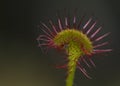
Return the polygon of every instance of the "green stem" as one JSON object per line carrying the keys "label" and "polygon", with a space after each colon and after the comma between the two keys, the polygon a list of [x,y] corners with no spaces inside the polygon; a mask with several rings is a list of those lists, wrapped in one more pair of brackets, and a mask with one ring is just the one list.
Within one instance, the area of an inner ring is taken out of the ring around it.
{"label": "green stem", "polygon": [[76,64],[74,64],[70,70],[66,80],[66,86],[73,86],[74,77],[76,69]]}
{"label": "green stem", "polygon": [[72,41],[68,44],[68,47],[66,49],[68,53],[69,57],[67,58],[69,59],[68,66],[68,75],[66,81],[66,86],[73,86],[74,78],[75,73],[76,69],[77,62],[80,57],[82,54],[82,53],[78,44]]}

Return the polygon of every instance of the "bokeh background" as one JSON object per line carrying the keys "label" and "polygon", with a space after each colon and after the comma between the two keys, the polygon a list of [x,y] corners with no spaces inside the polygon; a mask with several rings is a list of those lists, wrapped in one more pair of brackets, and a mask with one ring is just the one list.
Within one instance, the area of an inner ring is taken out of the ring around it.
{"label": "bokeh background", "polygon": [[1,13],[0,11],[1,16],[0,21],[1,19],[0,28],[0,86],[65,86],[65,74],[66,74],[65,70],[59,69],[55,69],[54,65],[56,64],[55,59],[57,60],[62,57],[61,53],[54,51],[56,50],[51,50],[46,54],[42,53],[40,49],[36,46],[38,45],[36,39],[38,35],[42,33],[38,27],[40,21],[42,21],[47,22],[47,18],[49,18],[53,20],[53,22],[56,18],[55,15],[58,10],[63,13],[63,10],[67,8],[68,12],[73,13],[75,8],[79,9],[78,10],[78,17],[85,13],[92,16],[96,17],[99,22],[97,23],[103,26],[102,33],[111,32],[111,35],[104,39],[110,41],[110,43],[109,47],[113,49],[114,50],[110,53],[103,55],[98,56],[93,58],[93,59],[97,66],[96,68],[87,69],[90,75],[93,79],[90,80],[83,76],[83,74],[77,70],[75,77],[75,79],[74,86],[120,86],[120,1],[118,0],[6,0],[3,2],[1,2]]}

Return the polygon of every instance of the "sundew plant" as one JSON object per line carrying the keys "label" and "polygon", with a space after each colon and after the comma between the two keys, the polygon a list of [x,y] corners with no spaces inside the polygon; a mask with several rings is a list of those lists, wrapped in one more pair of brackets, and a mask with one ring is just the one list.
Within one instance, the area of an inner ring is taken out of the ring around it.
{"label": "sundew plant", "polygon": [[[44,28],[40,28],[44,33],[45,34],[40,34],[37,39],[39,48],[40,47],[44,47],[53,48],[59,49],[59,48],[65,52],[68,57],[67,56],[67,60],[66,64],[64,64],[59,68],[66,68],[67,70],[66,85],[64,86],[73,86],[75,74],[76,69],[79,69],[87,78],[91,79],[91,78],[88,74],[84,67],[80,64],[83,63],[85,63],[89,68],[91,62],[91,65],[95,66],[95,65],[91,58],[93,57],[93,55],[102,53],[109,52],[112,50],[110,49],[101,49],[102,46],[105,46],[109,43],[107,42],[100,43],[101,40],[105,38],[105,37],[109,35],[109,33],[102,34],[102,35],[98,37],[97,35],[102,28],[101,26],[97,28],[95,27],[97,23],[98,22],[94,21],[92,17],[89,18],[83,26],[82,23],[84,17],[81,18],[81,20],[78,20],[80,22],[77,22],[77,18],[76,16],[73,16],[72,21],[71,23],[70,20],[66,15],[64,18],[57,17],[57,24],[55,24],[50,20],[47,22],[51,25],[46,25],[46,24],[41,22],[42,26],[44,26]],[[82,27],[80,26],[82,25]]]}

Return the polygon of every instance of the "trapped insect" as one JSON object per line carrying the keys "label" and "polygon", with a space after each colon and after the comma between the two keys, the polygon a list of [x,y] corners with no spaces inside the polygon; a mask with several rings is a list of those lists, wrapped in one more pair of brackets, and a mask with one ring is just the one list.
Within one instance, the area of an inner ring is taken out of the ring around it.
{"label": "trapped insect", "polygon": [[[80,21],[79,19],[79,25],[77,21],[76,22],[77,18],[76,16],[73,16],[73,20],[71,25],[70,22],[67,16],[65,16],[64,19],[62,19],[59,17],[57,17],[57,25],[55,24],[50,20],[48,21],[51,26],[44,24],[46,23],[40,23],[46,28],[40,28],[44,33],[45,34],[40,34],[37,39],[39,48],[40,47],[48,47],[64,49],[67,55],[68,55],[67,60],[68,60],[66,64],[62,64],[64,65],[60,67],[62,68],[66,68],[67,70],[66,86],[73,86],[74,77],[76,69],[79,69],[87,78],[91,79],[91,78],[87,73],[87,72],[83,66],[82,67],[81,63],[85,63],[89,68],[91,62],[91,65],[95,66],[95,65],[91,58],[92,58],[92,56],[96,54],[108,52],[112,51],[112,49],[101,49],[102,46],[105,46],[109,43],[107,42],[99,43],[102,39],[109,35],[109,33],[106,33],[98,37],[97,36],[97,35],[102,28],[102,27],[97,28],[95,27],[97,23],[97,22],[92,19],[92,17],[89,18],[84,25],[83,24],[81,29],[80,25],[81,27],[81,22],[83,18],[83,16]],[[89,63],[87,62],[89,61]],[[95,22],[92,22],[93,21]]]}

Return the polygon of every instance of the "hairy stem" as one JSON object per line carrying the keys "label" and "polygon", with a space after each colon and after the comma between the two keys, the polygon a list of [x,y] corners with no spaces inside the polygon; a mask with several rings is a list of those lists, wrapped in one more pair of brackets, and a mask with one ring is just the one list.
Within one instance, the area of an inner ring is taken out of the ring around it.
{"label": "hairy stem", "polygon": [[66,86],[73,86],[74,77],[76,69],[76,62],[69,71],[68,73],[69,73],[66,80]]}
{"label": "hairy stem", "polygon": [[78,44],[72,41],[68,44],[68,47],[66,49],[68,53],[69,57],[68,56],[69,61],[68,64],[68,75],[66,81],[66,86],[73,86],[74,78],[75,73],[76,69],[76,65],[78,64],[76,64],[79,58],[82,54],[82,53]]}

